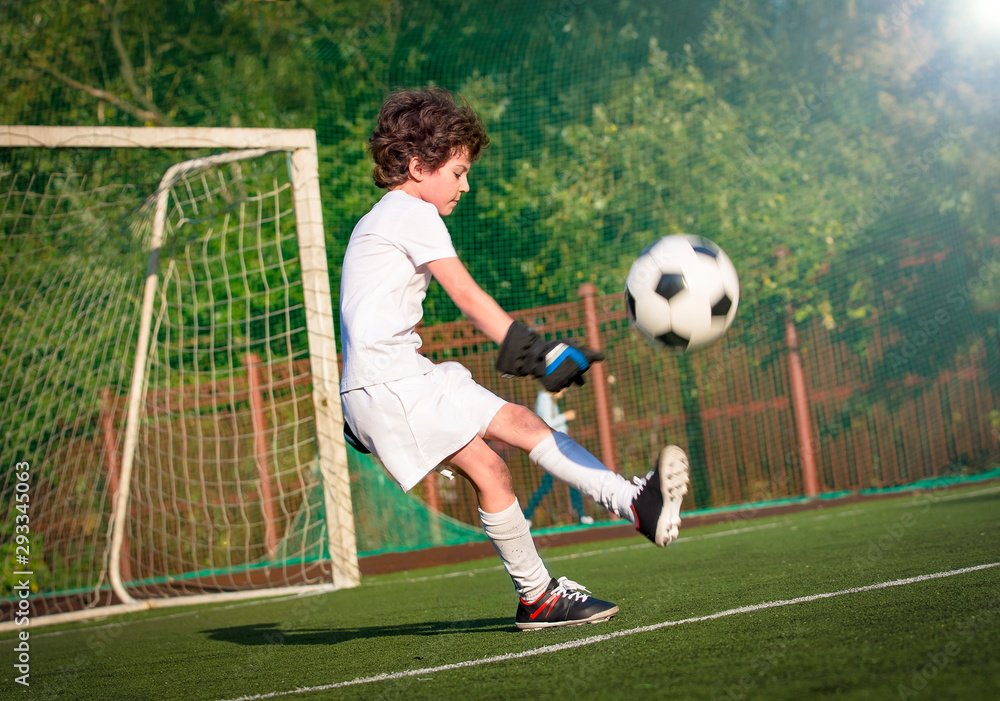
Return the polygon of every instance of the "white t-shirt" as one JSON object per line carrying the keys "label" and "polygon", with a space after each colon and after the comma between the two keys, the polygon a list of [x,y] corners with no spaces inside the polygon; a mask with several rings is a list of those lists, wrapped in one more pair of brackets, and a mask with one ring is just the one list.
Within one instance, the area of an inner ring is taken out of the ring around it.
{"label": "white t-shirt", "polygon": [[422,317],[422,304],[432,276],[426,264],[437,259],[457,256],[448,231],[435,206],[398,190],[388,192],[358,223],[351,236],[343,262],[340,299],[341,337],[344,365],[340,388],[341,392],[427,373],[434,364],[418,353],[422,342],[414,329]]}

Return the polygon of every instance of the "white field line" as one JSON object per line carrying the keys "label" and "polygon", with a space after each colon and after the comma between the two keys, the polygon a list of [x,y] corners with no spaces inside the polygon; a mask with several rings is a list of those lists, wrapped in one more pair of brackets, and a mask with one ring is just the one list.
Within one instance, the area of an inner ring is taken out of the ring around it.
{"label": "white field line", "polygon": [[[449,573],[389,580],[381,580],[370,582],[362,582],[362,586],[381,586],[403,582],[424,582],[461,577],[502,570],[502,565],[484,567]],[[692,536],[681,535],[671,546],[679,544],[730,536],[776,528],[786,525],[782,522],[767,523]],[[546,563],[577,559],[617,552],[623,552],[650,547],[644,540],[634,544],[604,548],[566,555],[543,557]],[[852,509],[838,512],[834,516],[840,518],[863,513],[865,509]],[[812,517],[813,520],[827,520],[834,517],[829,514],[818,514]],[[984,492],[975,492],[968,495],[979,494]],[[742,519],[734,519],[735,522]]]}
{"label": "white field line", "polygon": [[[472,569],[455,572],[389,580],[380,580],[367,583],[363,582],[361,586],[381,586],[403,582],[407,583],[433,581],[444,579],[449,579],[502,570],[502,565],[494,565],[485,567]],[[653,547],[648,543],[645,541],[633,544],[592,550],[583,552],[557,556],[547,556],[543,558],[546,563],[577,559],[617,552],[623,552]],[[775,528],[783,524],[775,523],[770,523],[687,537],[683,536],[670,545],[672,547],[678,544]]]}
{"label": "white field line", "polygon": [[[210,612],[225,611],[266,603],[277,603],[323,595],[332,592],[328,591],[316,591],[269,598],[238,602],[225,605],[218,605],[204,604],[190,610],[140,618],[121,620],[112,623],[53,631],[42,633],[32,633],[31,638],[55,637],[84,631],[88,632],[109,628],[123,628],[127,625],[160,621],[197,615]],[[93,618],[97,620],[109,617],[96,607],[93,611]]]}
{"label": "white field line", "polygon": [[[502,570],[502,565],[484,567],[449,573],[390,580],[380,580],[372,582],[363,582],[361,586],[381,586],[403,582],[422,582],[461,577]],[[776,528],[787,525],[781,522],[767,523],[692,536],[682,536],[671,544],[671,548],[679,544],[730,536]],[[632,544],[603,548],[565,555],[543,557],[546,563],[572,560],[618,552],[623,552],[648,548],[651,546],[645,541]],[[837,517],[851,516],[864,510],[858,509],[837,513]],[[827,520],[830,515],[816,515],[814,520]]]}
{"label": "white field line", "polygon": [[910,500],[894,504],[898,508],[910,508],[948,501],[959,500],[971,497],[987,494],[992,494],[1000,492],[1000,484],[995,486],[987,487],[973,491],[965,491],[957,493],[945,494],[936,494],[932,491],[920,491],[914,492]]}
{"label": "white field line", "polygon": [[357,678],[349,681],[333,683],[291,690],[244,696],[228,701],[259,701],[297,694],[308,693],[431,674],[542,655],[591,645],[618,638],[686,624],[713,620],[741,614],[820,600],[845,595],[874,591],[984,570],[1000,566],[1000,561],[954,570],[928,574],[876,584],[735,608],[707,615],[649,625],[537,648],[517,653],[511,653],[444,665]]}
{"label": "white field line", "polygon": [[[502,570],[502,564],[450,573],[390,580],[380,580],[372,582],[363,582],[361,586],[378,586],[392,584],[431,581],[469,576]],[[156,616],[117,621],[113,623],[85,627],[87,631],[95,631],[107,628],[122,628],[128,625],[139,624],[198,615],[206,611],[200,607],[191,610]],[[221,606],[211,606],[211,611],[223,611],[263,604],[274,603],[298,599],[308,596],[316,596],[326,592],[307,593],[275,598],[254,600]],[[636,544],[607,548],[575,554],[545,558],[547,562],[575,559],[613,552],[618,552],[650,547],[646,542]],[[676,542],[690,542],[710,538],[721,537],[777,527],[778,523],[773,523],[688,537],[683,537]],[[53,637],[79,632],[79,628],[33,634],[34,638]],[[100,619],[104,617],[99,608],[94,610],[94,619]]]}
{"label": "white field line", "polygon": [[[468,576],[502,570],[502,564],[457,572],[400,579],[363,582],[361,586],[379,586],[404,582],[416,582],[433,581]],[[768,523],[687,537],[683,536],[671,545],[734,535],[775,528],[785,524],[777,522]],[[87,632],[113,627],[123,627],[127,625],[197,615],[203,612],[201,607],[193,610],[132,620],[119,621],[115,623],[86,627]],[[545,562],[555,562],[576,559],[615,552],[621,552],[650,547],[644,542],[635,544],[601,549],[568,555],[546,557]],[[291,600],[305,596],[316,596],[322,592],[313,594],[255,600],[222,606],[211,607],[212,611],[228,610]],[[929,498],[929,503],[934,503],[993,493],[1000,491],[1000,485],[979,490]],[[68,629],[43,633],[36,633],[34,637],[53,637],[76,632],[81,629]],[[836,513],[839,518],[863,512],[863,509],[853,509]],[[913,507],[912,501],[896,505],[900,508]],[[94,618],[99,620],[102,616],[99,609],[95,609]],[[820,513],[814,519],[825,520],[828,516]]]}

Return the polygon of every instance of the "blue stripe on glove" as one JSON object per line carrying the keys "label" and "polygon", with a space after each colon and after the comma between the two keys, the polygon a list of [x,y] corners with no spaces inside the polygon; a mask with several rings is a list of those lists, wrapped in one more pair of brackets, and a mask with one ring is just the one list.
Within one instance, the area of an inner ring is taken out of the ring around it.
{"label": "blue stripe on glove", "polygon": [[572,346],[562,343],[558,343],[547,351],[546,356],[546,375],[550,375],[567,359],[574,361],[581,372],[586,371],[589,367],[590,363],[584,354],[578,349]]}

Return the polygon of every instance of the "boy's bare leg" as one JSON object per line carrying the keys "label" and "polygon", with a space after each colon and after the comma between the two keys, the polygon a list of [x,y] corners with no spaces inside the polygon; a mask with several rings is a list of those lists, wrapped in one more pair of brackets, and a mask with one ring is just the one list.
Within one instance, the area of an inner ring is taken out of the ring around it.
{"label": "boy's bare leg", "polygon": [[[487,535],[494,545],[520,596],[520,600],[515,617],[515,626],[524,631],[567,625],[578,625],[606,621],[618,613],[618,607],[612,603],[591,597],[584,587],[562,576],[558,581],[550,577],[536,550],[526,521],[513,491],[509,468],[486,444],[482,438],[477,437],[448,461],[473,484],[480,501],[480,517]],[[505,506],[500,512],[487,512],[485,508],[496,509]]]}
{"label": "boy's bare leg", "polygon": [[515,499],[515,495],[510,470],[499,455],[489,447],[483,439],[477,437],[446,460],[452,465],[465,477],[470,481],[476,493],[480,508],[488,513],[497,513],[507,508]]}
{"label": "boy's bare leg", "polygon": [[447,461],[470,481],[478,497],[480,518],[485,532],[497,551],[521,598],[526,601],[534,601],[544,594],[551,578],[534,545],[528,525],[514,492],[509,468],[482,438],[476,437]]}
{"label": "boy's bare leg", "polygon": [[631,508],[632,501],[638,491],[636,485],[610,470],[595,457],[566,434],[553,431],[544,421],[528,408],[510,402],[498,412],[488,427],[487,438],[501,440],[528,453],[529,459],[550,474],[587,495],[616,515],[635,523],[635,516]]}

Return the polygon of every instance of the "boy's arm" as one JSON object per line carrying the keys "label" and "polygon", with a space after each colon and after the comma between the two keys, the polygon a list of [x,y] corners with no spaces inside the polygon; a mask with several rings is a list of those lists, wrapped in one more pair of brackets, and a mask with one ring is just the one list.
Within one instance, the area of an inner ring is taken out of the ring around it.
{"label": "boy's arm", "polygon": [[450,257],[432,261],[426,266],[459,309],[473,324],[489,338],[498,344],[502,342],[513,321],[512,317],[500,307],[498,303],[476,283],[469,272],[458,258]]}
{"label": "boy's arm", "polygon": [[592,362],[604,360],[604,353],[585,347],[578,348],[567,340],[545,341],[535,333],[512,318],[491,296],[481,289],[458,258],[450,257],[428,262],[427,267],[461,311],[477,328],[500,346],[496,367],[502,373],[517,376],[533,375],[541,380],[544,387],[551,392],[556,392],[573,384],[584,385],[583,376]]}

